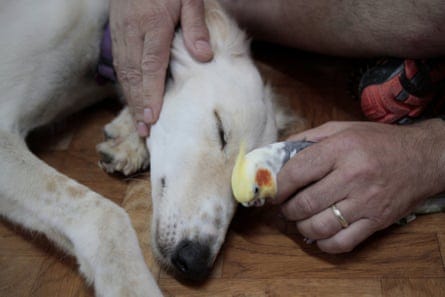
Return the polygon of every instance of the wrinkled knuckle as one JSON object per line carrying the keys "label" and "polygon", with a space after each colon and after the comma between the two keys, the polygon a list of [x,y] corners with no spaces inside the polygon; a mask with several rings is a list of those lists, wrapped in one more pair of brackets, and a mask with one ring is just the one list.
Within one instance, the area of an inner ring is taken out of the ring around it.
{"label": "wrinkled knuckle", "polygon": [[396,219],[394,216],[394,210],[390,203],[381,203],[379,208],[377,206],[376,213],[374,216],[370,218],[370,227],[374,230],[379,230],[385,228],[393,223]]}
{"label": "wrinkled knuckle", "polygon": [[145,54],[142,59],[141,64],[141,68],[144,75],[157,74],[162,73],[166,71],[166,67],[165,67],[161,57],[159,55],[155,54]]}
{"label": "wrinkled knuckle", "polygon": [[360,162],[357,162],[358,165],[354,166],[348,168],[348,170],[344,170],[342,174],[344,180],[349,183],[354,182],[354,183],[359,182],[364,182],[369,183],[369,181],[375,181],[380,174],[381,169],[378,163],[373,159],[365,156],[360,158]]}
{"label": "wrinkled knuckle", "polygon": [[342,171],[342,179],[345,183],[350,184],[358,177],[360,173],[357,170],[353,169],[349,169],[351,170],[346,170]]}
{"label": "wrinkled knuckle", "polygon": [[127,83],[132,86],[134,86],[140,84],[142,81],[142,75],[141,71],[133,68],[134,69],[125,69],[118,71],[118,76],[121,81],[122,82]]}
{"label": "wrinkled knuckle", "polygon": [[159,30],[159,28],[163,28],[166,24],[170,18],[165,10],[161,8],[157,7],[155,7],[143,15],[142,18],[141,22],[145,28],[149,29],[150,30]]}
{"label": "wrinkled knuckle", "polygon": [[385,193],[385,186],[380,184],[375,183],[373,184],[368,186],[368,187],[366,191],[366,195],[370,201],[378,201],[380,196],[381,197],[382,197],[381,195]]}
{"label": "wrinkled knuckle", "polygon": [[373,158],[369,157],[364,157],[361,162],[360,166],[355,172],[355,176],[353,176],[357,179],[359,179],[362,181],[368,182],[371,180],[373,180],[380,175],[380,170],[379,165]]}
{"label": "wrinkled knuckle", "polygon": [[158,28],[163,25],[163,24],[165,21],[164,16],[163,18],[161,14],[149,14],[144,16],[144,24],[149,28]]}
{"label": "wrinkled knuckle", "polygon": [[305,217],[308,217],[312,215],[317,212],[318,208],[316,200],[311,197],[310,195],[306,194],[300,194],[297,198],[296,202],[296,206]]}
{"label": "wrinkled knuckle", "polygon": [[144,107],[142,105],[138,105],[134,107],[133,108],[133,113],[132,113],[134,118],[139,119],[142,117],[143,117],[143,113]]}
{"label": "wrinkled knuckle", "polygon": [[363,164],[363,170],[365,174],[369,176],[373,176],[377,174],[380,170],[382,168],[379,162],[374,157],[367,155],[364,157]]}
{"label": "wrinkled knuckle", "polygon": [[343,173],[344,181],[347,183],[356,183],[356,184],[362,181],[366,175],[366,170],[363,169],[363,167],[358,167],[354,168],[350,168],[349,170],[344,170]]}
{"label": "wrinkled knuckle", "polygon": [[380,217],[371,217],[369,220],[369,227],[376,230],[380,229],[383,224],[383,219]]}

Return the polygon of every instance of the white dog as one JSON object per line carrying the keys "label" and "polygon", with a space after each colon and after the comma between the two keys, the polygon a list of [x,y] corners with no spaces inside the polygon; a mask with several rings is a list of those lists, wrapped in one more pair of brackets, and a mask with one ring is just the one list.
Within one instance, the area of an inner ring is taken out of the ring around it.
{"label": "white dog", "polygon": [[[0,214],[5,218],[29,229],[41,232],[63,249],[77,258],[80,271],[88,281],[93,283],[98,296],[155,296],[162,295],[143,260],[136,236],[126,212],[116,204],[53,169],[35,157],[28,149],[24,140],[29,131],[82,108],[112,92],[111,88],[97,85],[92,78],[99,54],[99,44],[108,15],[107,0],[85,1],[55,0],[5,0],[0,7]],[[154,251],[161,263],[188,278],[201,279],[207,275],[223,242],[236,206],[230,188],[230,175],[241,141],[249,150],[276,140],[278,126],[284,126],[289,119],[276,111],[270,91],[264,84],[250,57],[245,35],[221,9],[215,0],[206,3],[206,19],[211,35],[211,43],[215,54],[212,62],[200,65],[190,57],[184,46],[181,33],[177,33],[172,47],[171,73],[160,118],[151,131],[151,136],[147,143],[150,152],[153,210],[152,230]],[[128,109],[105,128],[108,140],[97,147],[103,157],[102,167],[110,172],[117,171],[130,174],[148,165],[149,158],[145,143],[135,134]]]}

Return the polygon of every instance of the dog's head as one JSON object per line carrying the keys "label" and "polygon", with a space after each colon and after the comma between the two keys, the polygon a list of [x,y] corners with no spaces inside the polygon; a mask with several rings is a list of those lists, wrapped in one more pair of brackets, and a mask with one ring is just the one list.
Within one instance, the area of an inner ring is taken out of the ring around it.
{"label": "dog's head", "polygon": [[180,34],[175,37],[171,66],[172,78],[168,86],[161,115],[158,121],[152,128],[148,144],[151,156],[151,172],[153,211],[152,232],[152,245],[155,253],[162,264],[175,270],[187,278],[196,280],[203,279],[209,272],[223,242],[230,222],[235,212],[236,204],[232,196],[230,185],[231,172],[242,141],[248,150],[275,141],[277,136],[277,127],[271,90],[265,85],[249,55],[248,44],[244,35],[213,1],[207,1],[207,21],[212,38],[212,45],[215,55],[212,62],[204,64],[196,63],[186,51]]}

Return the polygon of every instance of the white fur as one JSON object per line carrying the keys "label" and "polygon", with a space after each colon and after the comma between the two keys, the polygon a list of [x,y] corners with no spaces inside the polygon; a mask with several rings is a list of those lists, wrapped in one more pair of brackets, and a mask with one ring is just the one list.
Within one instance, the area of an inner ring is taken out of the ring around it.
{"label": "white fur", "polygon": [[13,0],[2,2],[0,9],[0,204],[0,215],[29,229],[42,232],[64,250],[77,258],[80,270],[89,282],[93,282],[97,296],[158,296],[162,295],[144,262],[136,236],[127,214],[122,208],[54,170],[39,160],[27,149],[24,138],[30,130],[50,122],[58,117],[77,110],[102,98],[105,94],[110,93],[109,89],[99,87],[91,77],[97,62],[99,43],[108,12],[108,1],[33,0]]}
{"label": "white fur", "polygon": [[[170,258],[175,246],[183,239],[197,240],[210,244],[213,257],[208,260],[213,261],[223,241],[235,208],[230,187],[230,175],[241,141],[245,141],[249,149],[274,141],[277,135],[270,91],[265,86],[249,55],[249,47],[243,32],[239,30],[231,20],[216,7],[207,10],[207,19],[215,55],[212,62],[205,64],[197,64],[187,53],[180,34],[175,38],[171,68],[173,84],[169,85],[159,121],[153,126],[148,144],[151,156],[151,168],[152,196],[154,209],[152,231],[155,252],[164,264],[171,266]],[[220,116],[227,144],[222,151],[215,112]],[[164,189],[160,183],[163,177],[167,183]],[[162,255],[161,250],[169,251]],[[169,238],[162,234],[170,234]]]}
{"label": "white fur", "polygon": [[[108,88],[97,86],[91,75],[97,62],[99,41],[108,12],[108,3],[104,0],[89,1],[51,0],[6,0],[0,7],[0,215],[27,228],[44,233],[64,250],[77,258],[81,271],[88,281],[93,283],[97,296],[159,296],[161,293],[145,264],[133,229],[127,214],[122,208],[98,194],[57,172],[39,160],[27,149],[24,139],[29,131],[94,102],[112,91]],[[208,0],[206,4],[206,18],[210,30],[215,57],[211,63],[199,64],[191,58],[185,49],[180,32],[175,36],[171,64],[172,78],[169,82],[160,119],[152,129],[148,145],[151,152],[151,176],[153,188],[153,244],[155,252],[162,263],[170,267],[172,254],[181,239],[202,240],[210,247],[209,266],[213,263],[223,241],[235,208],[230,188],[230,173],[241,141],[246,141],[247,150],[274,141],[277,133],[270,90],[265,86],[248,53],[248,44],[244,35],[219,7],[216,1]],[[128,111],[124,112],[104,129],[111,138],[98,146],[99,152],[110,160],[102,160],[103,168],[108,171],[123,171],[126,175],[147,166],[148,153],[142,140],[136,137]],[[224,128],[226,146],[222,148],[218,127],[218,116]]]}

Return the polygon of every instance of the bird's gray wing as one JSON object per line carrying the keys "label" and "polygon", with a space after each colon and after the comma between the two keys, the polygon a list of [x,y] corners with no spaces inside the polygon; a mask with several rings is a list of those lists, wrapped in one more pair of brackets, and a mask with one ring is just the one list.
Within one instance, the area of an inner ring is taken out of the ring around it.
{"label": "bird's gray wing", "polygon": [[283,145],[282,150],[285,152],[282,164],[284,165],[290,159],[296,154],[302,150],[306,148],[315,143],[315,142],[308,141],[302,140],[304,141],[288,141],[284,142],[284,147]]}

